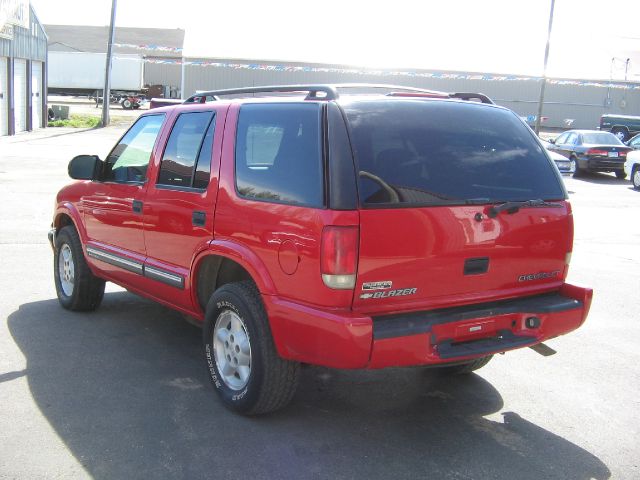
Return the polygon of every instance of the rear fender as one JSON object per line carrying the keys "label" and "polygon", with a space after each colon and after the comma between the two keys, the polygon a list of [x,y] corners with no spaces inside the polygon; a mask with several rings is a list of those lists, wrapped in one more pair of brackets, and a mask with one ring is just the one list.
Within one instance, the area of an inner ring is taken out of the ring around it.
{"label": "rear fender", "polygon": [[259,257],[251,250],[247,247],[237,242],[228,240],[214,240],[209,243],[209,249],[202,253],[195,261],[193,271],[197,271],[200,261],[208,255],[214,254],[222,256],[230,259],[242,266],[249,274],[256,284],[261,294],[266,295],[273,295],[276,293],[275,286],[267,268]]}

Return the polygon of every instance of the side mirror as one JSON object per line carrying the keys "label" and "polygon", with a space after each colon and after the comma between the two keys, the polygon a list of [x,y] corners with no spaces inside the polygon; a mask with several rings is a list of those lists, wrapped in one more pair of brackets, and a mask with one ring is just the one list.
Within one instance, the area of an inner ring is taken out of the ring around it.
{"label": "side mirror", "polygon": [[71,160],[68,166],[68,174],[72,179],[81,180],[94,180],[97,178],[99,171],[99,167],[102,163],[98,156],[94,155],[78,155]]}
{"label": "side mirror", "polygon": [[555,144],[556,140],[555,138],[552,138],[546,141],[550,142],[548,143]]}

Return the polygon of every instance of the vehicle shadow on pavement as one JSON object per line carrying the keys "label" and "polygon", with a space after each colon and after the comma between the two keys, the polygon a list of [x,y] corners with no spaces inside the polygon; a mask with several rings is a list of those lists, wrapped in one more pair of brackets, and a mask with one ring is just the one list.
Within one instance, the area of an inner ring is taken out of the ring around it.
{"label": "vehicle shadow on pavement", "polygon": [[209,382],[201,356],[201,330],[183,321],[177,313],[126,292],[106,293],[102,307],[94,313],[74,313],[63,310],[55,299],[21,305],[8,319],[9,331],[27,359],[26,376],[35,402],[74,456],[93,478],[252,478],[256,479],[429,478],[607,479],[611,474],[604,463],[587,451],[511,412],[502,412],[502,421],[483,418],[504,408],[500,393],[479,375],[447,378],[435,369],[391,369],[380,371],[343,371],[313,367],[304,367],[299,391],[289,407],[271,416],[247,418],[230,413],[219,403]]}
{"label": "vehicle shadow on pavement", "polygon": [[593,172],[589,172],[583,174],[578,177],[573,177],[575,180],[584,181],[588,183],[606,185],[614,185],[629,184],[629,178],[619,179],[613,175],[604,173]]}

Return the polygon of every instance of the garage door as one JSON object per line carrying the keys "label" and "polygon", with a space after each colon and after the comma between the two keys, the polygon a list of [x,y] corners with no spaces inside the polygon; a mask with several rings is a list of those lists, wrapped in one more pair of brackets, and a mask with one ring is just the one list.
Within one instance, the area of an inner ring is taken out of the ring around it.
{"label": "garage door", "polygon": [[8,107],[7,74],[7,61],[6,57],[0,57],[0,136],[8,134]]}
{"label": "garage door", "polygon": [[34,130],[42,127],[42,100],[43,102],[42,93],[42,63],[34,61],[32,64],[32,129]]}
{"label": "garage door", "polygon": [[14,105],[15,127],[15,133],[25,131],[26,127],[26,60],[22,59],[14,59]]}

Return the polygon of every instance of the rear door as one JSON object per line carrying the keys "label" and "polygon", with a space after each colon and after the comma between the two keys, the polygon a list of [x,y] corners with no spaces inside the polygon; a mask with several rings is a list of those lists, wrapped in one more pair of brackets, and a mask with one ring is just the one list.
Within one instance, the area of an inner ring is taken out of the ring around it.
{"label": "rear door", "polygon": [[158,157],[159,161],[154,166],[145,201],[144,216],[144,231],[147,260],[145,266],[145,275],[157,282],[156,294],[166,297],[171,296],[174,302],[190,308],[190,295],[186,288],[192,262],[197,253],[206,248],[213,235],[213,225],[224,120],[227,107],[212,107],[208,110],[182,111],[175,117],[164,149]]}
{"label": "rear door", "polygon": [[[461,102],[410,100],[363,102],[344,105],[359,173],[360,219],[360,249],[354,309],[368,313],[377,313],[449,306],[515,296],[557,288],[564,278],[566,257],[572,242],[572,222],[561,179],[528,128],[510,111],[489,106]],[[494,215],[490,208],[509,201],[535,200],[553,201],[553,206],[503,210]]]}

